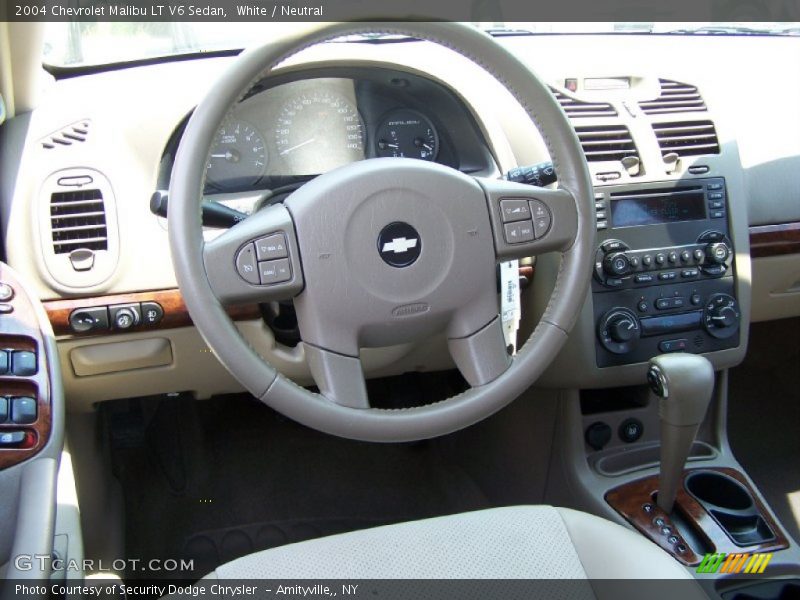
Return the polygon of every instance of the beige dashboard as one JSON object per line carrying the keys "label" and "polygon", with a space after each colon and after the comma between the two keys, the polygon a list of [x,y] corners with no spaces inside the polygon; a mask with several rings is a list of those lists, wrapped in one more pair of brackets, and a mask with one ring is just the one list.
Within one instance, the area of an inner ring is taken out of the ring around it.
{"label": "beige dashboard", "polygon": [[[642,163],[635,169],[611,168],[603,161],[590,163],[597,187],[609,184],[604,173],[616,171],[615,183],[640,183],[678,179],[699,162],[727,178],[732,203],[731,226],[736,235],[742,304],[754,321],[800,315],[800,255],[787,232],[800,221],[800,85],[800,74],[786,67],[800,59],[800,40],[639,36],[546,36],[509,38],[501,41],[567,97],[566,80],[629,78],[629,89],[591,90],[579,82],[575,96],[583,102],[613,105],[632,137]],[[181,312],[163,219],[150,213],[148,201],[156,187],[164,150],[178,126],[233,58],[208,58],[113,71],[49,83],[38,108],[30,114],[15,184],[3,207],[8,264],[28,277],[40,298],[63,312],[65,299],[74,304],[121,304],[137,293],[137,303],[165,293],[163,307]],[[164,320],[175,325],[92,337],[74,336],[63,330],[58,342],[68,404],[73,410],[88,409],[93,403],[112,398],[190,391],[202,397],[241,389],[210,352],[185,317],[170,313]],[[443,83],[467,104],[484,136],[499,172],[548,159],[541,139],[509,92],[476,65],[444,48],[421,42],[397,44],[330,44],[305,51],[282,68],[288,70],[324,67],[388,67],[422,75]],[[50,201],[52,181],[89,175],[101,183],[106,204],[107,260],[82,271],[52,250],[51,231],[42,227],[42,206]],[[662,80],[684,83],[700,90],[708,111],[668,116],[692,122],[712,120],[721,153],[684,158],[678,167],[664,162],[656,134],[630,107],[659,97]],[[447,368],[451,363],[443,339],[429,343],[363,351],[366,371],[374,375]],[[299,383],[311,383],[301,347],[279,345],[256,312],[240,311],[240,330],[263,356]],[[614,375],[583,374],[571,382],[551,373],[548,383],[560,386],[623,383],[638,375],[621,371]],[[751,265],[748,240],[753,226],[761,227],[761,244]],[[720,358],[720,368],[742,360],[746,338],[741,348]],[[535,316],[537,294],[528,294],[526,308]],[[608,122],[591,117],[580,121],[581,127]],[[748,68],[756,56],[760,69]],[[575,343],[586,340],[579,330]]]}

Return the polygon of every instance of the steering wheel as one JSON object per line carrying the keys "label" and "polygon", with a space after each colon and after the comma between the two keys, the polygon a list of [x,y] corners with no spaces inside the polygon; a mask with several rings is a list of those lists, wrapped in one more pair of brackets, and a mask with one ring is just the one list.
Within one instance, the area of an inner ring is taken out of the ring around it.
{"label": "steering wheel", "polygon": [[[483,32],[464,24],[421,23],[343,23],[322,25],[242,53],[198,105],[186,127],[175,160],[169,193],[169,237],[177,280],[192,319],[211,350],[249,392],[280,413],[310,427],[346,438],[384,442],[420,440],[449,433],[480,421],[508,404],[536,380],[562,347],[584,301],[589,286],[595,228],[593,197],[588,169],[576,135],[551,92],[530,69]],[[517,98],[544,137],[558,177],[559,189],[548,189],[471,176],[438,164],[413,159],[379,158],[357,162],[321,175],[297,190],[283,203],[259,211],[210,242],[204,243],[200,214],[206,164],[213,139],[226,113],[278,64],[311,45],[342,36],[375,32],[405,35],[437,43],[464,55],[492,74]],[[399,410],[370,408],[358,349],[386,346],[424,339],[445,331],[453,361],[471,387],[466,392],[434,404]],[[300,387],[276,371],[244,340],[223,308],[224,304],[265,302],[293,298],[305,352],[319,394]],[[513,358],[508,354],[499,315],[496,270],[498,261],[533,256],[546,252],[561,252],[561,264],[549,304],[532,335]]]}

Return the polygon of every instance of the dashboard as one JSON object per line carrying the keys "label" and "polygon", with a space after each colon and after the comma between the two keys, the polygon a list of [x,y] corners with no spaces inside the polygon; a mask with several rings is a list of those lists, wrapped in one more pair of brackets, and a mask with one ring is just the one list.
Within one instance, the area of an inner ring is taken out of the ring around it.
{"label": "dashboard", "polygon": [[[798,53],[798,39],[593,36],[516,37],[500,41],[550,83],[583,144],[597,196],[597,264],[581,316],[563,352],[539,383],[555,387],[604,387],[640,382],[644,375],[641,357],[664,343],[702,344],[719,369],[735,364],[745,355],[749,322],[800,315],[798,245],[786,242],[750,247],[754,235],[788,235],[800,229],[800,137],[789,133],[800,130],[800,77],[774,58]],[[147,203],[155,190],[168,190],[172,164],[185,123],[213,80],[230,64],[231,58],[203,58],[94,74],[53,82],[35,112],[6,123],[0,131],[6,151],[0,162],[0,197],[8,263],[17,271],[31,274],[33,292],[44,301],[56,330],[68,399],[73,408],[112,398],[190,390],[199,397],[238,390],[237,385],[206,348],[184,309],[172,269],[165,219],[152,214]],[[353,161],[398,155],[431,161],[487,177],[549,159],[541,136],[508,91],[478,66],[448,50],[422,41],[393,44],[328,44],[306,50],[256,86],[232,108],[210,151],[205,196],[223,203],[241,201],[237,208],[278,201],[313,177]],[[234,314],[240,330],[261,355],[298,383],[311,383],[302,345],[281,344],[279,317],[265,324],[260,307],[239,307]],[[66,245],[50,227],[52,203],[75,199],[89,207],[101,203],[105,210],[91,265],[56,251]],[[432,339],[424,343],[364,351],[365,370],[372,376],[451,368],[445,339]],[[523,295],[523,337],[533,328],[558,266],[557,257],[543,256],[535,265],[534,285]],[[645,114],[670,86],[674,95],[701,94],[704,109]],[[730,253],[719,276],[694,251],[711,252],[705,232],[719,231]],[[69,319],[82,307],[107,318],[107,329],[80,333]],[[681,138],[702,141],[711,127],[718,145],[710,150],[674,149]],[[738,327],[726,329],[706,325],[728,309],[739,312]],[[764,59],[743,86],[740,67],[754,56]],[[128,330],[115,329],[112,318],[122,314],[137,323]],[[598,80],[625,81],[623,89],[594,89]],[[77,181],[91,181],[88,198],[75,197]],[[721,293],[735,299],[735,305],[709,306]],[[664,265],[644,265],[645,257],[665,256]],[[618,260],[625,262],[621,278],[612,276]],[[683,300],[664,307],[663,295]],[[691,128],[664,133],[666,125]],[[780,111],[767,102],[780,98]],[[608,318],[610,339],[602,335]],[[695,290],[704,302],[693,304]]]}

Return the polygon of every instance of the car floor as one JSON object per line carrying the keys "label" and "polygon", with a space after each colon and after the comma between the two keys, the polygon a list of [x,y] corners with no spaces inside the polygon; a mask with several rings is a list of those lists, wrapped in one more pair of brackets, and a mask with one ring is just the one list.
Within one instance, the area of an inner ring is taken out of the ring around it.
{"label": "car floor", "polygon": [[[197,402],[188,397],[108,403],[103,418],[111,439],[112,466],[124,496],[125,555],[145,561],[165,558],[194,560],[194,570],[179,574],[184,580],[197,579],[221,564],[254,551],[346,531],[514,503],[540,502],[547,456],[525,446],[532,443],[549,444],[549,438],[533,437],[519,415],[534,408],[524,403],[468,430],[430,441],[402,444],[375,444],[346,440],[320,433],[285,419],[244,393]],[[429,381],[417,385],[418,397],[431,393]],[[126,579],[159,576],[129,570]],[[535,458],[531,463],[510,458],[528,455]],[[413,384],[402,393],[415,396]]]}
{"label": "car floor", "polygon": [[728,412],[728,434],[733,452],[757,485],[789,534],[796,540],[800,540],[800,434],[800,389],[797,378],[800,365],[800,318],[752,324],[748,351],[745,361],[730,372]]}

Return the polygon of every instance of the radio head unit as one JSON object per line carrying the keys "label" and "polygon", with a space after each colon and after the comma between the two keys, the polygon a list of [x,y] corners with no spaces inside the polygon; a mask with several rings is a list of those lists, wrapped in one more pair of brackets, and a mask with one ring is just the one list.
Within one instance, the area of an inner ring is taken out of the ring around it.
{"label": "radio head unit", "polygon": [[610,186],[598,190],[595,197],[599,245],[596,251],[592,289],[593,308],[597,332],[596,356],[598,367],[604,367],[643,362],[662,352],[680,351],[701,353],[735,347],[739,344],[739,309],[735,294],[735,251],[729,235],[726,186],[723,177],[630,186]]}

